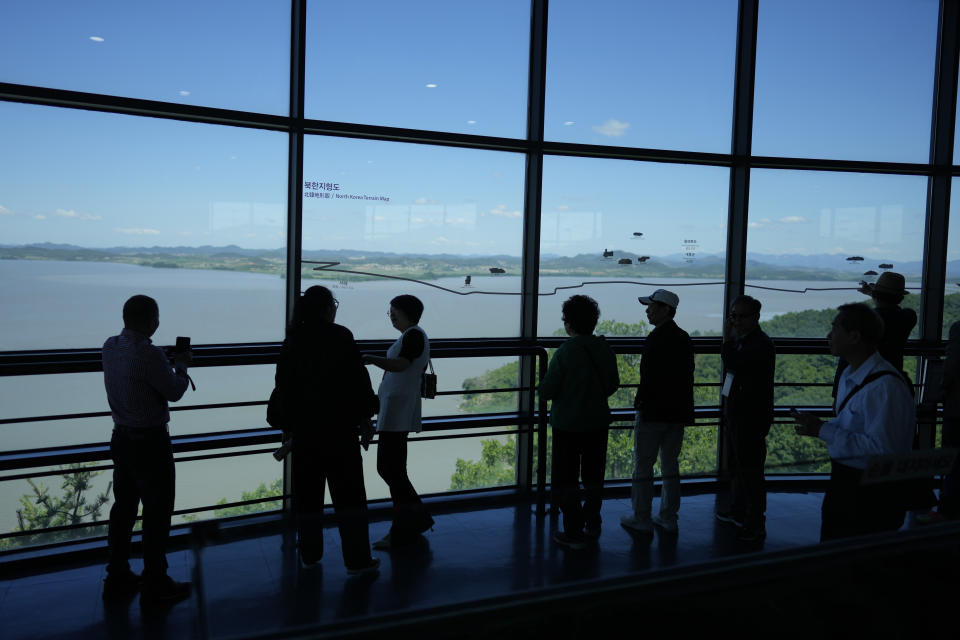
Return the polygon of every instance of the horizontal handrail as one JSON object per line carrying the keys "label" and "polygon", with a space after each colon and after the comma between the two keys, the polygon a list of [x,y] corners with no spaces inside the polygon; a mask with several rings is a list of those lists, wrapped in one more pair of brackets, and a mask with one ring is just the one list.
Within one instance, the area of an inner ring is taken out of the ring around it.
{"label": "horizontal handrail", "polygon": [[[423,419],[424,434],[411,438],[411,442],[460,438],[526,434],[524,427],[538,427],[543,435],[547,418],[546,403],[541,400],[534,411],[427,417]],[[260,455],[271,452],[283,437],[279,430],[267,428],[254,428],[231,431],[174,436],[172,440],[177,462],[197,461],[246,455]],[[4,452],[0,454],[0,471],[32,470],[0,477],[2,481],[71,474],[78,471],[61,467],[71,464],[109,460],[109,442]],[[506,340],[490,340],[484,346],[452,340],[432,348],[434,358],[515,356],[534,355],[540,360],[538,372],[542,379],[546,369],[546,349],[551,341],[541,341],[534,345]],[[251,345],[214,345],[206,356],[198,357],[203,366],[216,366],[225,361],[235,364],[264,364],[275,361],[279,346],[276,342]],[[99,367],[99,350],[71,350],[73,351],[0,353],[0,369],[16,360],[17,366],[46,367],[55,362],[70,362],[85,367]],[[284,495],[251,500],[196,507],[175,512],[179,515],[281,500]],[[696,421],[694,426],[713,427],[720,423],[721,409],[717,406],[702,406],[695,409]],[[266,405],[266,400],[192,405],[172,407],[172,411],[184,411]],[[0,424],[86,417],[110,417],[110,412],[85,413],[0,420]],[[530,391],[528,386],[500,388],[443,391],[437,395],[467,395],[497,393],[518,393]],[[630,429],[635,416],[633,408],[613,409],[613,429]],[[618,353],[642,352],[642,340],[626,339],[612,343]],[[546,468],[538,464],[536,484],[541,501],[546,483]],[[819,387],[833,386],[827,382],[781,382],[776,386]],[[775,423],[792,423],[786,406],[775,410]],[[719,346],[718,339],[699,339],[698,352]],[[804,342],[791,346],[791,351],[815,349],[822,353],[823,346]],[[818,406],[802,408],[816,415],[829,416],[832,408]],[[24,536],[55,532],[63,527],[15,532]],[[104,471],[112,468],[111,463],[84,467],[81,471]],[[75,528],[89,528],[104,525],[105,521],[78,523]],[[539,438],[540,456],[546,455],[546,438]],[[791,461],[790,467],[823,462],[824,461]],[[365,350],[384,347],[374,342],[366,342],[361,346]],[[720,382],[698,382],[697,387],[720,387]],[[61,468],[42,471],[31,471],[53,465]],[[468,433],[440,433],[451,430],[466,430]],[[635,388],[636,384],[623,384],[622,388]],[[0,534],[0,539],[13,536]]]}
{"label": "horizontal handrail", "polygon": [[[23,350],[0,352],[0,376],[14,376],[102,371],[100,348]],[[275,364],[280,351],[281,342],[257,342],[197,345],[192,346],[193,366],[200,367]],[[532,342],[516,338],[448,339],[431,339],[431,357],[443,357],[478,356],[477,350],[490,351],[489,358],[501,355],[498,350],[514,350],[520,348],[558,348],[566,338],[556,337],[541,337]],[[774,338],[778,355],[829,355],[829,347],[825,338]],[[904,352],[906,356],[942,357],[946,343],[944,340],[926,341],[912,340],[907,342]],[[615,352],[623,354],[638,354],[642,352],[646,337],[619,337],[607,336],[607,340]],[[719,354],[722,340],[720,336],[691,337],[695,353],[708,354]],[[393,343],[389,340],[359,340],[358,345],[363,353],[383,352]]]}

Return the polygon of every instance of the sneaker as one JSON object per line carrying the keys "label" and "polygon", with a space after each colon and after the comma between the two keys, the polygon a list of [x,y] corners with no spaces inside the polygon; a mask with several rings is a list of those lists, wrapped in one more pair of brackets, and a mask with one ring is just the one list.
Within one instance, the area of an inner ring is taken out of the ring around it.
{"label": "sneaker", "polygon": [[621,526],[630,531],[643,534],[653,534],[653,524],[650,519],[645,519],[634,516],[622,516],[620,520]]}
{"label": "sneaker", "polygon": [[744,528],[738,533],[737,538],[740,541],[750,543],[755,543],[763,541],[766,536],[765,528],[750,529]]}
{"label": "sneaker", "polygon": [[586,526],[583,531],[583,536],[588,539],[593,540],[598,540],[601,535],[601,528],[599,525],[595,527]]}
{"label": "sneaker", "polygon": [[664,530],[664,532],[673,534],[678,533],[678,525],[676,519],[668,519],[658,514],[652,517],[652,523],[656,526]]}
{"label": "sneaker", "polygon": [[554,542],[560,546],[572,550],[581,550],[585,549],[586,545],[584,541],[570,536],[564,532],[559,531],[554,533],[552,537]]}
{"label": "sneaker", "polygon": [[133,572],[128,569],[125,573],[109,573],[104,580],[103,592],[102,596],[104,600],[117,600],[131,597],[141,590],[142,583],[142,579],[140,575]]}
{"label": "sneaker", "polygon": [[374,574],[379,571],[380,560],[377,558],[371,558],[368,564],[360,567],[347,567],[346,571],[349,576],[358,576]]}
{"label": "sneaker", "polygon": [[184,599],[190,596],[192,587],[191,582],[179,582],[174,580],[167,575],[163,575],[159,580],[145,581],[141,591],[141,604],[162,603],[173,603]]}
{"label": "sneaker", "polygon": [[390,550],[392,547],[391,533],[387,533],[384,537],[376,541],[372,545],[373,550]]}
{"label": "sneaker", "polygon": [[742,518],[736,516],[732,513],[728,512],[716,512],[715,515],[716,520],[725,523],[732,524],[739,528],[743,528],[743,523]]}

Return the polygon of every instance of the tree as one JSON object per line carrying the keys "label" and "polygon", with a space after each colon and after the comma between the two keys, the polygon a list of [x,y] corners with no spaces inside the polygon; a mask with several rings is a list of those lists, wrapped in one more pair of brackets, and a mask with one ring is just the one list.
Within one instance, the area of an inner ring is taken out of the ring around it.
{"label": "tree", "polygon": [[[106,490],[95,495],[91,501],[85,495],[92,487],[94,478],[101,475],[102,471],[84,470],[93,464],[80,463],[60,466],[59,470],[63,472],[60,495],[53,495],[50,489],[41,482],[27,479],[33,493],[19,497],[21,507],[17,509],[17,525],[14,531],[29,531],[67,525],[75,525],[87,521],[93,522],[100,519],[102,509],[110,499],[112,481]],[[68,539],[74,535],[71,529],[44,534],[21,536],[0,541],[0,549]],[[86,536],[104,533],[103,525],[85,530]]]}
{"label": "tree", "polygon": [[[836,358],[826,354],[809,355],[778,355],[774,381],[783,385],[775,388],[774,400],[777,406],[828,406],[832,403],[831,386],[806,386],[812,384],[831,385],[836,367]],[[790,424],[774,424],[768,437],[767,469],[774,473],[822,472],[829,470],[829,458],[825,444],[816,439],[797,436]],[[460,489],[512,483],[515,464],[515,439],[511,437],[487,451],[487,440],[479,461],[458,460],[450,487]],[[711,473],[717,469],[717,430],[709,426],[686,428],[680,462],[681,474]],[[836,309],[821,309],[784,314],[760,325],[771,336],[826,336]],[[719,404],[720,356],[712,354],[696,354],[695,384],[695,403],[699,406],[715,406]],[[610,429],[606,478],[628,478],[633,470],[632,435],[630,429]],[[508,411],[516,408],[516,396],[512,393],[468,395],[460,406],[462,410],[472,412]],[[517,386],[517,363],[511,363],[464,381],[464,389],[496,388]],[[648,327],[644,321],[633,325],[607,320],[598,325],[596,333],[609,336],[646,335]],[[618,368],[622,385],[638,384],[640,354],[620,354],[618,358]],[[635,388],[627,386],[618,390],[611,398],[611,407],[631,407]],[[960,293],[945,297],[945,321],[960,320]],[[906,362],[907,372],[916,380],[916,360]],[[919,305],[918,296],[908,297],[904,306]],[[550,434],[548,429],[548,473],[549,477]]]}
{"label": "tree", "polygon": [[[515,481],[516,455],[516,438],[511,435],[502,442],[498,440],[483,440],[481,454],[479,461],[458,459],[455,471],[451,478],[451,490],[511,484]],[[716,431],[710,427],[691,427],[685,430],[684,445],[680,460],[681,472],[686,474],[711,472],[716,469]],[[626,478],[631,476],[633,469],[633,443],[632,430],[628,428],[614,428],[609,431],[606,473],[607,478]],[[518,386],[518,363],[512,362],[464,381],[464,390],[511,387]],[[515,410],[517,401],[515,393],[504,393],[466,395],[459,408],[468,412],[494,412]],[[634,336],[647,334],[650,326],[644,321],[632,324],[606,320],[598,324],[595,334],[609,336]],[[636,385],[639,381],[640,354],[620,354],[617,359],[621,385]],[[697,381],[718,382],[720,367],[719,355],[697,354],[696,359]],[[610,407],[628,407],[633,405],[634,387],[626,386],[619,389],[610,399]],[[702,405],[716,404],[717,387],[695,387],[695,403]],[[547,430],[547,477],[550,477],[552,430]],[[536,448],[534,454],[534,466],[538,464]]]}
{"label": "tree", "polygon": [[[263,512],[276,508],[274,500],[250,504],[223,508],[214,510],[214,517],[218,518]],[[278,478],[269,484],[261,483],[254,491],[241,491],[241,501],[275,497],[279,500],[283,493],[283,478]],[[215,504],[222,505],[228,502],[226,498],[222,498]]]}

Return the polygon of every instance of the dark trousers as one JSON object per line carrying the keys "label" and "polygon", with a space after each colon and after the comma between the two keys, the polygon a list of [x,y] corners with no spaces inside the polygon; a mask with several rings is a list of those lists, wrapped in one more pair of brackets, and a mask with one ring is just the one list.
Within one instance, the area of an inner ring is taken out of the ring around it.
{"label": "dark trousers", "polygon": [[317,561],[323,556],[323,515],[325,486],[329,485],[331,500],[338,520],[344,564],[349,568],[366,566],[371,561],[365,488],[362,469],[362,462],[357,435],[352,429],[342,428],[321,435],[296,432],[293,441],[293,471],[294,511],[297,523],[300,554],[305,561]]}
{"label": "dark trousers", "polygon": [[113,486],[114,503],[110,512],[108,535],[110,557],[107,573],[124,573],[129,570],[132,531],[136,522],[139,504],[143,504],[142,535],[145,580],[155,579],[166,574],[165,546],[168,538],[175,496],[175,469],[170,439],[165,429],[153,428],[148,431],[128,433],[114,430],[111,442],[111,457],[114,465]]}
{"label": "dark trousers", "polygon": [[[583,432],[565,431],[557,429],[552,429],[552,482],[554,503],[560,506],[563,514],[563,531],[574,539],[581,538],[584,527],[596,529],[601,525],[602,490],[605,473],[608,433],[605,427]],[[584,502],[580,501],[579,488],[581,477],[584,487]]]}
{"label": "dark trousers", "polygon": [[882,483],[864,486],[860,484],[863,471],[837,462],[831,461],[831,475],[822,506],[821,541],[885,531],[894,531],[902,526],[905,515],[902,486],[897,483]]}
{"label": "dark trousers", "polygon": [[393,503],[393,520],[390,532],[391,538],[394,542],[402,542],[411,540],[431,527],[434,521],[427,512],[419,496],[413,486],[407,474],[407,450],[408,432],[394,432],[382,431],[377,434],[378,439],[377,454],[377,472],[388,486]]}
{"label": "dark trousers", "polygon": [[729,457],[731,480],[731,513],[743,522],[745,528],[753,530],[764,528],[766,503],[765,462],[767,453],[766,438],[770,428],[770,424],[761,425],[739,422],[729,417],[724,428]]}

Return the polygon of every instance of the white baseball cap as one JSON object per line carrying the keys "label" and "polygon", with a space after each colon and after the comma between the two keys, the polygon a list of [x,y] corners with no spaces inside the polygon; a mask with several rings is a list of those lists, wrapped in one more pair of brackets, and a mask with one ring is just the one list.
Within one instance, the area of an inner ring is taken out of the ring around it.
{"label": "white baseball cap", "polygon": [[646,306],[652,302],[659,302],[665,304],[673,309],[677,308],[679,301],[679,297],[673,292],[663,289],[658,289],[649,296],[643,297],[644,296],[638,297],[638,301]]}

